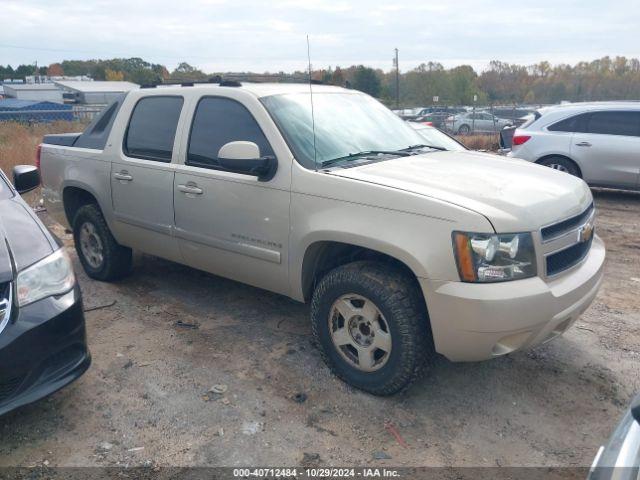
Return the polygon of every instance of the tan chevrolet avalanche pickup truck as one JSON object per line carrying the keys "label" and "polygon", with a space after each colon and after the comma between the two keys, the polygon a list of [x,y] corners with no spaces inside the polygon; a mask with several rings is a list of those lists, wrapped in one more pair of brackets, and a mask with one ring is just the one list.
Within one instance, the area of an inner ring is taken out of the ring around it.
{"label": "tan chevrolet avalanche pickup truck", "polygon": [[217,84],[148,88],[131,92],[105,109],[82,134],[47,136],[39,149],[44,198],[52,217],[71,228],[80,260],[89,277],[106,282],[130,273],[134,249],[310,303],[312,329],[324,359],[333,372],[351,385],[380,396],[407,389],[438,352],[453,361],[474,361],[493,358],[547,341],[565,332],[594,299],[601,282],[606,249],[594,230],[594,207],[591,192],[581,179],[527,162],[468,151],[452,151],[425,138],[373,98],[356,91],[329,86],[224,82]]}

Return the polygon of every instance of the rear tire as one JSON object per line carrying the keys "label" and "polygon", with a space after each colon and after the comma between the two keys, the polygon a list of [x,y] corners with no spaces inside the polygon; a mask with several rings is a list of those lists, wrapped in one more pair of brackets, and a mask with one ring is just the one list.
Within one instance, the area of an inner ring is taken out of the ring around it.
{"label": "rear tire", "polygon": [[94,279],[102,281],[112,281],[123,277],[130,273],[132,266],[132,250],[118,244],[111,233],[105,220],[98,206],[94,204],[89,204],[81,207],[77,212],[73,221],[73,233],[76,250],[83,267],[88,276]]}
{"label": "rear tire", "polygon": [[429,360],[435,356],[428,318],[423,299],[414,279],[399,270],[374,262],[360,261],[338,267],[327,274],[319,283],[313,294],[311,305],[311,315],[313,334],[321,350],[322,357],[333,373],[350,385],[376,395],[391,395],[406,390],[422,373]]}
{"label": "rear tire", "polygon": [[458,132],[459,135],[467,135],[469,134],[471,130],[469,126],[467,125],[463,125],[459,127]]}
{"label": "rear tire", "polygon": [[560,171],[570,174],[579,178],[582,178],[578,167],[573,161],[566,158],[565,157],[553,156],[544,159],[538,162],[541,165]]}

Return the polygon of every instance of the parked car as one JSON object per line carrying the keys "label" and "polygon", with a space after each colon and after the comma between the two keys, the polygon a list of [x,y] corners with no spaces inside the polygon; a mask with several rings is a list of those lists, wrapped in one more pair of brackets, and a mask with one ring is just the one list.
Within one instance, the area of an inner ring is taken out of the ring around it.
{"label": "parked car", "polygon": [[514,132],[510,156],[537,163],[584,179],[589,185],[596,186],[629,189],[640,189],[640,102],[602,102],[595,103],[569,104],[546,108],[536,112],[529,122],[524,124]]}
{"label": "parked car", "polygon": [[600,447],[595,457],[588,476],[588,480],[637,480],[640,472],[640,394],[633,401],[606,445]]}
{"label": "parked car", "polygon": [[424,139],[426,145],[434,147],[438,149],[449,151],[464,151],[469,149],[457,140],[449,135],[432,126],[417,122],[408,122]]}
{"label": "parked car", "polygon": [[502,107],[497,106],[493,106],[490,113],[498,117],[505,119],[509,119],[512,125],[517,126],[521,125],[526,122],[528,116],[535,111],[527,108],[519,107],[514,108],[506,106]]}
{"label": "parked car", "polygon": [[308,84],[245,84],[227,81],[220,84],[134,90],[105,110],[81,135],[45,136],[40,152],[44,199],[49,212],[56,220],[72,229],[79,258],[89,277],[109,282],[131,271],[131,250],[136,249],[310,303],[312,330],[326,363],[342,380],[369,392],[386,396],[408,388],[437,352],[454,361],[473,361],[492,358],[547,341],[565,331],[591,303],[601,283],[605,253],[603,242],[594,234],[594,207],[590,189],[579,179],[523,162],[467,151],[444,151],[426,146],[425,138],[377,101],[359,91],[315,85],[311,97]]}
{"label": "parked car", "polygon": [[447,128],[453,132],[462,135],[473,133],[497,133],[503,128],[512,124],[511,120],[499,118],[487,112],[468,112],[454,115],[456,116],[447,118],[445,123]]}
{"label": "parked car", "polygon": [[39,186],[39,172],[34,166],[19,166],[14,169],[14,189],[0,170],[0,415],[49,395],[80,377],[89,367],[91,359],[86,345],[84,317],[80,291],[77,285],[71,263],[64,249],[48,231],[19,195]]}
{"label": "parked car", "polygon": [[443,114],[452,115],[460,113],[465,113],[466,109],[462,107],[435,106],[425,107],[417,110],[416,114],[418,117],[428,115],[434,113],[439,113]]}
{"label": "parked car", "polygon": [[411,121],[426,124],[430,124],[435,127],[441,129],[445,128],[444,124],[446,120],[452,114],[445,112],[435,112],[424,115],[416,117]]}

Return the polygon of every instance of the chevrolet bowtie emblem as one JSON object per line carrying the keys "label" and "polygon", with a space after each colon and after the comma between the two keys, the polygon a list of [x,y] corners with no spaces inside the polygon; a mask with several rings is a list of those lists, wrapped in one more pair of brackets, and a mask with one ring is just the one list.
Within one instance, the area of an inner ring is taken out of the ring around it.
{"label": "chevrolet bowtie emblem", "polygon": [[578,242],[583,243],[588,241],[592,238],[594,231],[594,227],[593,223],[588,223],[580,228],[578,238]]}

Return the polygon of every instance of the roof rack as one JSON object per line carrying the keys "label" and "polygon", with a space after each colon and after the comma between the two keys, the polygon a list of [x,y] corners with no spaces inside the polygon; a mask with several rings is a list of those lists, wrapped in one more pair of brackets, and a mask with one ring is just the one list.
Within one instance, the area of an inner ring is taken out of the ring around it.
{"label": "roof rack", "polygon": [[223,79],[219,76],[216,76],[204,81],[187,81],[165,82],[161,82],[148,84],[144,84],[140,86],[141,89],[156,88],[160,86],[173,86],[192,87],[196,85],[207,84],[217,84],[221,86],[232,87],[240,87],[241,83],[237,80]]}
{"label": "roof rack", "polygon": [[[201,81],[196,81],[188,80],[168,82],[162,82],[146,84],[141,85],[140,88],[155,88],[161,86],[175,86],[190,87],[203,84],[217,84],[221,86],[232,87],[241,87],[241,82],[254,83],[259,83],[263,82],[283,80],[283,83],[300,82],[308,83],[309,79],[305,76],[284,76],[280,74],[261,74],[231,73],[224,76],[217,75],[207,80]],[[311,79],[311,84],[320,85],[325,84],[320,80]]]}

